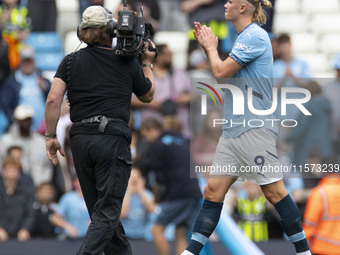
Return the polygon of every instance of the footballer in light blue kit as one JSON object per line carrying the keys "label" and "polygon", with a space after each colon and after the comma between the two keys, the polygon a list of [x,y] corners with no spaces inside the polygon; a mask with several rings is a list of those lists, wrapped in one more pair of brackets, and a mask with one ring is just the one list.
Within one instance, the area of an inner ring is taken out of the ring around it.
{"label": "footballer in light blue kit", "polygon": [[[233,75],[231,83],[236,82],[238,86],[242,91],[246,102],[248,95],[248,87],[252,88],[253,105],[255,109],[270,109],[272,105],[273,71],[273,57],[271,43],[267,32],[260,27],[257,23],[253,22],[243,29],[235,42],[229,57],[243,67]],[[233,98],[230,91],[226,88],[225,93],[224,117],[227,121],[232,119],[233,123],[243,123],[237,124],[231,126],[231,120],[223,126],[223,136],[226,138],[237,137],[248,130],[259,125],[276,133],[278,132],[277,121],[267,121],[268,119],[272,120],[277,119],[274,113],[267,115],[257,115],[249,111],[247,103],[244,109],[245,115],[234,115],[232,106]],[[254,121],[253,125],[248,125],[248,120],[261,120],[264,122]]]}
{"label": "footballer in light blue kit", "polygon": [[[263,170],[270,167],[280,166],[276,151],[277,125],[265,121],[261,127],[253,127],[241,121],[255,119],[275,119],[274,114],[264,115],[256,115],[249,111],[246,102],[243,115],[236,115],[233,111],[233,97],[228,87],[225,91],[224,119],[242,123],[234,126],[229,122],[223,126],[223,134],[218,143],[212,167],[229,167],[227,172],[216,173],[215,178],[210,178],[204,190],[204,202],[197,216],[192,232],[191,240],[182,255],[198,255],[218,223],[223,205],[224,198],[230,187],[238,178],[242,179],[255,180],[260,186],[267,200],[274,206],[281,218],[281,226],[294,246],[298,255],[311,255],[301,223],[301,214],[295,203],[287,192],[282,179],[282,173],[280,172],[273,176]],[[219,57],[217,49],[218,40],[209,27],[203,26],[199,23],[195,23],[194,35],[199,44],[203,47],[208,58],[215,79],[225,78],[243,92],[245,103],[247,99],[248,88],[252,88],[253,107],[258,110],[266,110],[272,107],[273,71],[273,61],[271,44],[267,33],[259,26],[266,22],[266,16],[263,8],[272,8],[270,0],[230,0],[224,5],[225,11],[225,18],[232,23],[239,35],[228,58],[223,61]],[[243,171],[248,167],[256,166],[259,171]]]}

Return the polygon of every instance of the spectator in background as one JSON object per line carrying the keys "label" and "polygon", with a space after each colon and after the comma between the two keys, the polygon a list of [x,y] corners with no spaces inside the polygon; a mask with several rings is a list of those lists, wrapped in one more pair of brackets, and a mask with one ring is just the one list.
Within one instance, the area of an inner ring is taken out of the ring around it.
{"label": "spectator in background", "polygon": [[56,30],[57,10],[56,5],[56,1],[54,0],[28,0],[27,6],[30,18],[31,18],[32,26],[32,32],[51,32],[51,31],[55,32]]}
{"label": "spectator in background", "polygon": [[292,129],[286,139],[289,142],[293,144],[292,164],[298,166],[306,164],[306,157],[311,149],[317,149],[322,153],[321,157],[329,157],[333,155],[333,151],[330,136],[330,117],[331,107],[329,102],[322,94],[322,89],[318,83],[314,81],[307,83],[307,87],[311,93],[311,100],[305,104],[306,109],[310,112],[312,116],[308,116],[301,112],[296,119],[298,125]]}
{"label": "spectator in background", "polygon": [[[302,195],[304,187],[304,181],[302,177],[301,171],[296,171],[290,170],[289,172],[285,172],[283,173],[284,177],[284,182],[287,192],[291,195],[293,199],[297,204],[305,202]],[[290,155],[287,151],[287,146],[285,146],[285,144],[278,143],[277,146],[278,156],[279,160],[281,163],[281,165],[287,169],[289,169],[292,164]],[[306,161],[308,164],[308,157]]]}
{"label": "spectator in background", "polygon": [[237,205],[238,225],[249,238],[255,242],[259,242],[268,241],[268,227],[267,223],[265,219],[266,209],[266,199],[259,185],[254,181],[244,181],[238,190],[237,199]]}
{"label": "spectator in background", "polygon": [[33,225],[33,212],[32,203],[33,201],[31,195],[19,185],[20,167],[20,163],[10,158],[6,158],[2,164],[2,178],[0,182],[0,241],[5,241],[12,238],[16,238],[20,241],[25,241],[30,239],[30,231]]}
{"label": "spectator in background", "polygon": [[51,85],[49,81],[41,76],[40,72],[36,69],[34,57],[34,49],[26,45],[20,53],[21,57],[19,68],[14,72],[4,81],[1,95],[0,96],[3,106],[4,111],[9,121],[12,121],[13,113],[16,106],[20,104],[32,106],[34,112],[32,130],[36,130],[40,125],[44,118],[45,106],[46,98]]}
{"label": "spectator in background", "polygon": [[197,48],[190,53],[189,60],[189,66],[190,70],[189,73],[191,78],[213,78],[212,71],[211,73],[210,65],[206,56],[203,49],[199,45]]}
{"label": "spectator in background", "polygon": [[181,7],[181,2],[184,0],[158,0],[158,2],[160,9],[160,23],[159,30],[164,31],[178,31],[185,32],[189,29],[189,25],[187,19],[187,15],[182,12]]}
{"label": "spectator in background", "polygon": [[280,53],[278,39],[279,38],[273,37],[271,40],[272,49],[273,53],[273,58],[275,62],[277,60],[280,59]]}
{"label": "spectator in background", "polygon": [[272,35],[272,28],[274,17],[275,4],[275,0],[270,0],[271,3],[273,8],[267,9],[265,10],[267,18],[267,19],[266,23],[262,25],[262,28],[266,31],[267,31],[270,36]]}
{"label": "spectator in background", "polygon": [[[0,96],[2,93],[2,84],[4,80],[5,80],[10,73],[9,56],[9,52],[8,43],[3,40],[2,37],[2,32],[0,28]],[[0,137],[6,130],[9,124],[8,118],[7,120],[3,107],[1,99],[0,102]]]}
{"label": "spectator in background", "polygon": [[[26,190],[31,194],[32,194],[32,198],[34,197],[35,189],[34,184],[32,178],[29,174],[26,174],[20,167],[20,173],[19,182],[21,187]],[[22,154],[22,149],[20,146],[14,145],[12,146],[10,146],[7,150],[7,157],[11,158],[15,160],[19,163],[21,164]]]}
{"label": "spectator in background", "polygon": [[45,138],[39,134],[35,133],[31,131],[32,119],[34,115],[32,108],[25,105],[20,105],[15,108],[14,115],[16,122],[11,126],[10,130],[1,137],[0,142],[0,160],[5,158],[8,149],[13,146],[18,146],[22,148],[22,157],[21,162],[24,172],[32,177],[35,186],[37,186],[43,182],[48,182],[52,180],[53,169],[51,164],[47,157],[45,148],[46,146]]}
{"label": "spectator in background", "polygon": [[[141,6],[143,5],[144,13],[143,11],[143,16],[147,22],[151,23],[153,26],[153,30],[157,31],[159,27],[160,15],[160,7],[159,9],[158,1],[152,0],[146,0],[142,1],[138,0],[128,0],[127,3],[128,4],[127,9],[129,10],[133,10],[138,12]],[[117,11],[123,9],[123,0],[117,9]],[[118,17],[118,15],[115,16]]]}
{"label": "spectator in background", "polygon": [[11,69],[14,70],[18,66],[19,62],[19,52],[22,45],[22,41],[29,35],[30,29],[30,20],[28,17],[28,11],[26,7],[20,5],[20,0],[2,0],[3,4],[0,6],[0,28],[2,32],[3,39],[9,44],[9,60]]}
{"label": "spectator in background", "polygon": [[189,49],[189,53],[197,48],[198,44],[192,32],[193,30],[194,22],[199,22],[203,25],[205,25],[212,28],[212,30],[217,37],[219,38],[218,51],[222,53],[221,45],[222,46],[221,40],[224,40],[229,34],[229,27],[228,22],[225,21],[224,10],[220,7],[225,4],[226,0],[199,0],[195,1],[191,0],[184,0],[181,4],[181,9],[184,13],[188,15],[189,19],[189,36],[190,42]]}
{"label": "spectator in background", "polygon": [[123,202],[121,214],[121,221],[125,231],[127,237],[135,239],[144,239],[145,235],[146,227],[148,219],[149,219],[148,214],[154,212],[155,208],[154,196],[150,191],[145,188],[145,180],[140,169],[139,165],[133,165],[128,185],[125,196]]}
{"label": "spectator in background", "polygon": [[176,115],[183,125],[182,133],[188,139],[190,135],[189,125],[190,85],[190,77],[186,71],[175,68],[172,63],[172,52],[166,44],[157,45],[158,51],[158,56],[154,62],[154,74],[155,84],[161,88],[155,91],[154,99],[151,103],[147,104],[138,101],[135,96],[132,102],[132,107],[140,110],[141,115],[141,119],[154,118],[160,121],[162,120],[162,112],[169,115],[170,114]]}
{"label": "spectator in background", "polygon": [[80,21],[82,17],[82,13],[86,10],[85,9],[88,7],[92,5],[99,5],[103,6],[104,2],[104,0],[79,0],[79,9]]}
{"label": "spectator in background", "polygon": [[[139,140],[137,146],[137,155],[135,159],[136,160],[142,164],[143,164],[142,171],[143,176],[147,176],[146,181],[147,187],[150,188],[154,187],[155,184],[154,181],[153,173],[149,171],[148,170],[145,166],[148,164],[147,160],[147,155],[149,148],[153,142],[158,136],[159,138],[160,133],[162,130],[162,122],[158,121],[157,119],[149,118],[148,119],[144,119],[142,123],[143,127],[143,130],[140,129]],[[158,202],[157,199],[156,197],[156,202]]]}
{"label": "spectator in background", "polygon": [[80,21],[82,17],[82,13],[86,10],[85,9],[91,5],[90,2],[90,0],[78,0],[79,4],[79,9]]}
{"label": "spectator in background", "polygon": [[[2,82],[4,81],[6,77],[10,74],[9,55],[9,47],[7,42],[3,40],[2,36],[2,32],[0,29],[0,92],[1,90]],[[0,108],[1,110],[1,106]]]}
{"label": "spectator in background", "polygon": [[30,235],[34,238],[52,238],[56,236],[55,227],[51,222],[51,218],[57,209],[57,205],[54,201],[55,197],[55,189],[52,183],[44,182],[37,187],[36,196],[37,201],[33,202],[34,216],[34,224]]}
{"label": "spectator in background", "polygon": [[[161,203],[160,206],[161,210],[152,229],[155,246],[158,254],[170,254],[170,249],[169,244],[164,235],[165,228],[171,223],[176,224],[175,234],[176,254],[180,254],[186,247],[187,243],[187,232],[191,227],[200,205],[200,201],[202,196],[200,190],[197,179],[190,179],[190,150],[189,143],[181,134],[181,122],[173,116],[169,116],[164,119],[164,133],[160,129],[157,136],[148,136],[148,140],[152,143],[149,148],[147,156],[147,167],[155,172],[157,183],[161,185],[159,195]],[[145,126],[149,126],[146,120],[141,127],[141,133],[144,135],[150,131],[145,129]]]}
{"label": "spectator in background", "polygon": [[297,85],[304,87],[307,83],[303,83],[300,79],[306,78],[310,78],[311,74],[307,63],[301,60],[297,59],[293,56],[291,37],[287,34],[281,34],[277,39],[279,54],[281,58],[274,62],[274,74],[275,78],[283,78],[283,83],[277,85],[285,86],[289,86],[294,87]]}
{"label": "spectator in background", "polygon": [[[10,69],[8,55],[8,44],[2,40],[1,31],[0,32],[0,96],[2,93],[2,84],[5,79],[9,74],[10,73]],[[0,136],[5,132],[9,124],[9,122],[6,116],[3,108],[2,101],[0,101]]]}
{"label": "spectator in background", "polygon": [[216,110],[212,110],[206,115],[205,122],[203,126],[203,130],[193,139],[192,146],[192,157],[195,165],[200,166],[212,166],[213,160],[219,139],[222,134],[222,130],[221,126],[213,127],[213,119],[222,119],[223,115],[221,111]]}
{"label": "spectator in background", "polygon": [[336,57],[335,63],[334,67],[336,71],[336,76],[335,80],[323,87],[323,92],[324,96],[328,99],[331,105],[332,110],[331,113],[331,136],[335,153],[340,160],[340,100],[339,102],[340,96],[340,52]]}
{"label": "spectator in background", "polygon": [[79,180],[76,178],[73,182],[74,187],[74,191],[64,194],[61,198],[58,205],[57,213],[52,216],[51,222],[56,226],[62,228],[63,232],[62,235],[67,238],[74,239],[82,238],[85,236],[88,226],[90,222],[90,218],[88,213],[83,195],[80,187]]}
{"label": "spectator in background", "polygon": [[304,218],[303,227],[311,248],[311,252],[314,254],[338,254],[340,249],[340,208],[339,204],[340,198],[339,188],[340,182],[340,173],[334,173],[334,167],[339,167],[339,162],[336,158],[331,160],[326,160],[321,163],[328,165],[329,173],[326,173],[318,185],[314,188],[312,190],[308,198]]}
{"label": "spectator in background", "polygon": [[[303,61],[298,59],[293,56],[292,45],[290,37],[288,34],[282,34],[277,38],[278,48],[280,58],[275,60],[273,68],[274,73],[273,74],[275,79],[278,79],[274,81],[274,86],[278,88],[279,90],[283,87],[301,87],[306,88],[307,83],[307,79],[311,78],[311,74],[307,63]],[[295,105],[287,105],[287,115],[283,117],[286,119],[295,119],[299,111]],[[298,93],[289,93],[288,98],[301,98],[302,95]],[[279,101],[277,109],[277,112],[280,113],[281,109]],[[281,114],[276,115],[280,118],[282,118]]]}
{"label": "spectator in background", "polygon": [[300,191],[296,192],[295,197],[297,201],[297,205],[301,213],[303,219],[303,217],[307,200],[310,193],[313,188],[317,186],[321,179],[320,174],[322,170],[321,165],[323,163],[324,157],[323,158],[322,153],[319,149],[315,148],[312,148],[308,153],[306,160],[306,164],[303,169],[299,170],[299,171],[303,172],[301,174],[303,177],[304,188]]}

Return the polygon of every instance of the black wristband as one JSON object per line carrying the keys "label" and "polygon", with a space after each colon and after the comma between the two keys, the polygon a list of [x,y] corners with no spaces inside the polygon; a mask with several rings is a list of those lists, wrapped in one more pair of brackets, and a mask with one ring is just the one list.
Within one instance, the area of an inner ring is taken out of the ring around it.
{"label": "black wristband", "polygon": [[53,139],[57,137],[57,135],[55,134],[49,134],[51,135],[45,134],[45,138],[48,139]]}

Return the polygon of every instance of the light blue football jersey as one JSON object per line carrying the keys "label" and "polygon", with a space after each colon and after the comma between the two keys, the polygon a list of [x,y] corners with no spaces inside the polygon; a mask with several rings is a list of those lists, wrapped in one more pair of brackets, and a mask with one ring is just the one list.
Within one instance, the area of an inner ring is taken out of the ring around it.
{"label": "light blue football jersey", "polygon": [[278,121],[274,113],[266,115],[258,115],[251,112],[248,106],[248,88],[252,88],[252,104],[256,110],[267,110],[272,107],[273,71],[273,57],[271,43],[267,32],[256,23],[252,23],[245,28],[239,35],[233,46],[232,50],[229,56],[243,67],[227,82],[240,88],[244,96],[244,114],[240,115],[234,114],[233,107],[233,97],[231,91],[228,89],[225,90],[224,113],[224,119],[228,121],[223,127],[223,136],[226,138],[238,137],[249,129],[261,127],[269,129],[276,133],[278,129],[277,125]]}

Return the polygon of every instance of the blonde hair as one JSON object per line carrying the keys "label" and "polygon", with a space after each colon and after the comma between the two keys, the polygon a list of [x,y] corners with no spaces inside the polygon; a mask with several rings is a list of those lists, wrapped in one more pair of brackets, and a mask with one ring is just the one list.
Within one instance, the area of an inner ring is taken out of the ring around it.
{"label": "blonde hair", "polygon": [[262,25],[266,23],[267,19],[267,15],[263,9],[264,8],[272,8],[272,3],[268,0],[246,0],[250,3],[255,7],[255,11],[252,18],[252,21],[257,23],[260,25]]}
{"label": "blonde hair", "polygon": [[102,26],[104,27],[90,27],[82,29],[79,29],[79,33],[78,36],[80,40],[84,42],[90,46],[101,44],[106,44],[111,45],[112,43],[112,39],[109,35],[107,30],[107,26]]}

